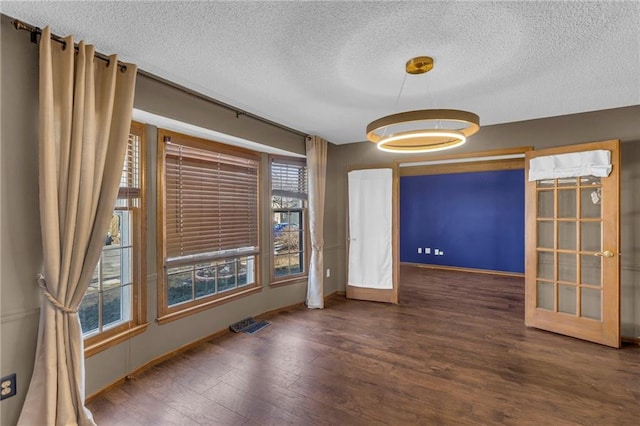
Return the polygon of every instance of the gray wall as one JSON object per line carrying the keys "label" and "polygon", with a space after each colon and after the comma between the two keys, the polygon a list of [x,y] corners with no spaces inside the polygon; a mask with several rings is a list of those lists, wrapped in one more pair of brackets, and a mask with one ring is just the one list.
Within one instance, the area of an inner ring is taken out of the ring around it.
{"label": "gray wall", "polygon": [[[39,229],[38,194],[37,110],[38,100],[37,46],[30,43],[28,33],[13,30],[6,17],[2,16],[1,28],[0,159],[0,316],[0,366],[2,375],[14,372],[18,375],[18,395],[1,403],[0,424],[15,424],[29,383],[35,350],[40,297],[34,275],[41,270],[42,254]],[[623,262],[623,331],[626,336],[640,336],[640,201],[633,197],[640,189],[640,145],[633,143],[640,140],[640,106],[570,116],[485,127],[457,153],[526,145],[538,148],[614,138],[623,139],[623,200],[622,204]],[[156,246],[155,127],[148,127],[149,150],[147,272],[148,313],[149,327],[145,333],[87,359],[86,395],[91,395],[153,359],[221,329],[241,318],[304,301],[305,283],[275,288],[265,287],[261,293],[161,326],[156,324]],[[301,137],[245,117],[236,118],[234,113],[145,77],[138,77],[135,106],[144,110],[297,153],[304,153],[304,143]],[[345,290],[346,274],[346,208],[346,171],[349,166],[390,163],[396,157],[381,153],[370,142],[343,146],[330,145],[328,152],[327,189],[325,224],[325,268],[331,269],[331,277],[325,280],[325,294]],[[263,226],[262,242],[268,241],[269,227]],[[262,223],[270,223],[266,208]],[[263,244],[264,261],[268,262],[268,252]],[[264,270],[263,283],[269,281]]]}
{"label": "gray wall", "polygon": [[0,201],[0,371],[3,376],[12,373],[17,373],[17,396],[0,402],[0,423],[10,425],[14,423],[21,408],[32,369],[34,360],[39,312],[39,290],[34,275],[41,271],[42,253],[39,228],[37,123],[38,119],[38,79],[37,46],[30,46],[28,34],[19,34],[9,26],[6,18],[2,15],[1,30],[0,85]]}

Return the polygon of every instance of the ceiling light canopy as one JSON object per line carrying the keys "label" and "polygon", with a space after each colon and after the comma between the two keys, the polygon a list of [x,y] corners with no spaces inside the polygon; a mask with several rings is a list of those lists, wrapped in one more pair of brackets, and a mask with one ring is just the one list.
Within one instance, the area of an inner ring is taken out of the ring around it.
{"label": "ceiling light canopy", "polygon": [[[410,152],[415,153],[439,151],[454,148],[465,143],[467,138],[477,132],[480,128],[478,115],[466,111],[446,109],[431,109],[429,110],[418,110],[389,115],[378,119],[370,123],[366,129],[368,140],[377,144],[378,149],[389,152]],[[405,67],[407,74],[423,74],[431,70],[434,66],[432,57],[421,56],[409,60]]]}

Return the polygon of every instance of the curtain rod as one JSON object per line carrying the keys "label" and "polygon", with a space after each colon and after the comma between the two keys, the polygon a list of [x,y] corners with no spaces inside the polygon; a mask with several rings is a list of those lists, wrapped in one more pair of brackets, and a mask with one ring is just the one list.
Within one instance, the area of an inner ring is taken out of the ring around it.
{"label": "curtain rod", "polygon": [[[30,32],[31,38],[31,43],[38,44],[38,36],[41,36],[42,30],[38,27],[30,25],[18,20],[13,20],[12,23],[16,30],[24,30]],[[63,49],[67,48],[66,47],[67,43],[63,37],[51,33],[52,40],[59,43],[63,45]],[[109,65],[111,61],[108,56],[96,51],[94,54],[95,57],[105,62]],[[118,60],[118,65],[122,71],[126,71],[126,65]],[[78,50],[78,46],[77,44],[73,46],[77,52]]]}
{"label": "curtain rod", "polygon": [[[139,68],[138,73],[144,76],[199,98],[212,103],[235,113],[237,118],[244,116],[263,123],[306,138],[308,134],[272,121],[251,113],[234,107],[230,105],[163,78]],[[43,32],[40,28],[26,23],[19,20],[12,20],[11,22],[16,30],[24,30],[30,33],[32,43],[38,44],[38,37]],[[66,42],[63,37],[51,33],[51,39],[66,47]],[[108,56],[96,51],[95,57],[108,63],[111,61]],[[118,60],[118,66],[126,70],[126,65]],[[76,44],[74,49],[78,49]]]}

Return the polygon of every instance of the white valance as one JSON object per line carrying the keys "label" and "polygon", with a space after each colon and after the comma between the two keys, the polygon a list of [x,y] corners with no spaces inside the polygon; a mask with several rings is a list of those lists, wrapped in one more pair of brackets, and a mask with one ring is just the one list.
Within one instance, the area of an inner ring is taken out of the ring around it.
{"label": "white valance", "polygon": [[611,152],[608,150],[593,150],[580,152],[543,156],[535,158],[530,161],[529,174],[528,180],[533,181],[545,179],[588,176],[607,177],[610,173],[612,169],[611,162]]}

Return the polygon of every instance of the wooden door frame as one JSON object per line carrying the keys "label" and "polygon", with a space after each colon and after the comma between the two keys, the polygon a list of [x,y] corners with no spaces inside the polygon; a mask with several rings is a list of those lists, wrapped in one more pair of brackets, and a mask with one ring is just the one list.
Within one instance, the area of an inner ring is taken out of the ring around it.
{"label": "wooden door frame", "polygon": [[[347,177],[346,194],[346,216],[347,220],[346,245],[346,298],[389,303],[398,304],[399,284],[399,167],[397,163],[383,163],[383,164],[359,166],[348,167],[346,173]],[[392,237],[392,289],[379,289],[359,287],[349,285],[350,231],[349,200],[349,188],[348,173],[352,171],[363,170],[369,170],[372,169],[392,169],[392,227],[391,231]]]}
{"label": "wooden door frame", "polygon": [[[551,148],[544,148],[527,154],[525,161],[525,172],[528,176],[530,160],[543,150],[545,155],[551,155],[575,152],[575,147],[580,146],[582,151],[609,149],[611,153],[611,166],[616,172],[608,177],[614,190],[606,195],[613,198],[615,208],[605,209],[601,212],[601,217],[617,215],[615,226],[601,229],[602,234],[609,233],[615,233],[617,241],[616,247],[605,247],[614,250],[616,254],[615,258],[618,280],[617,286],[608,290],[606,298],[605,294],[604,282],[601,283],[602,288],[602,328],[605,320],[614,327],[614,336],[608,336],[605,343],[596,340],[594,333],[587,333],[580,329],[579,319],[563,328],[553,319],[551,314],[535,317],[537,296],[535,287],[529,283],[531,279],[535,280],[537,276],[536,248],[537,234],[537,227],[530,224],[536,222],[537,214],[537,201],[531,199],[530,192],[532,187],[536,182],[529,182],[527,177],[525,193],[525,319],[525,325],[529,327],[533,326],[550,331],[565,334],[564,329],[569,328],[575,337],[614,347],[620,347],[621,341],[620,316],[620,237],[620,140],[607,140],[598,142],[581,143]],[[605,310],[605,301],[609,308]],[[617,312],[617,319],[612,313]],[[579,252],[581,247],[576,247]],[[605,313],[610,316],[605,318]]]}
{"label": "wooden door frame", "polygon": [[[446,165],[447,168],[455,167],[455,173],[516,169],[524,168],[524,154],[534,148],[530,146],[521,147],[507,148],[466,153],[431,155],[426,154],[418,156],[398,158],[388,163],[381,163],[346,167],[347,181],[345,195],[345,210],[347,219],[346,246],[346,294],[348,298],[385,302],[399,304],[400,266],[400,226],[399,222],[400,208],[400,176],[410,175],[402,172],[403,168],[413,168],[414,166],[403,167],[402,164],[413,163],[455,160]],[[349,215],[348,172],[356,170],[380,169],[383,168],[391,168],[393,173],[392,204],[392,241],[393,263],[393,290],[382,290],[361,288],[348,285],[349,257]],[[427,165],[419,168],[426,174],[441,173],[442,167]],[[510,159],[500,159],[502,158],[515,155],[522,155],[518,158]]]}

